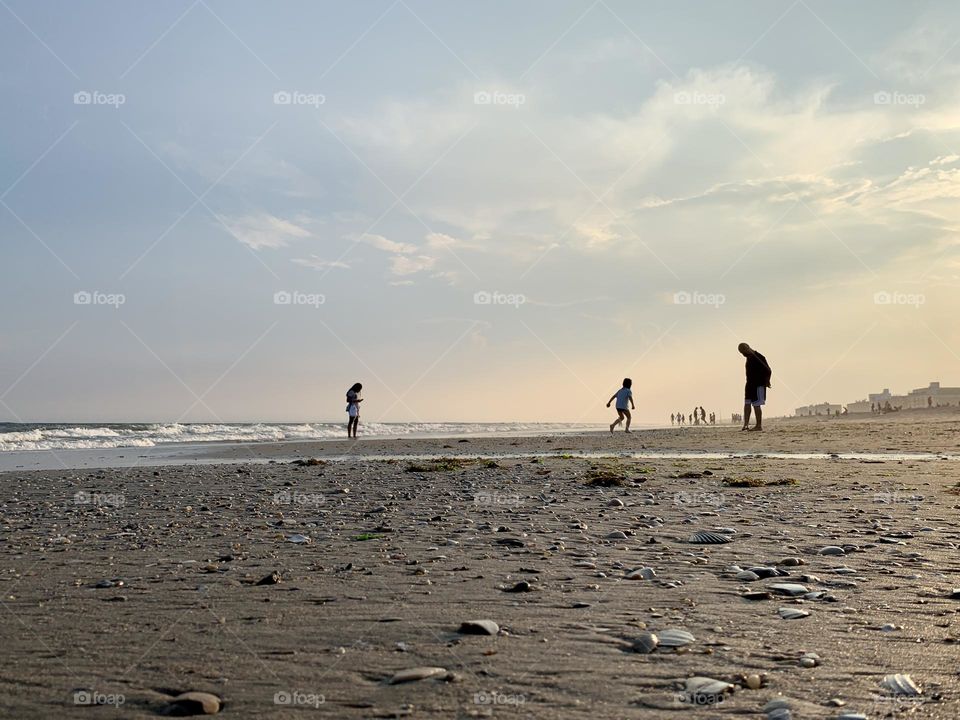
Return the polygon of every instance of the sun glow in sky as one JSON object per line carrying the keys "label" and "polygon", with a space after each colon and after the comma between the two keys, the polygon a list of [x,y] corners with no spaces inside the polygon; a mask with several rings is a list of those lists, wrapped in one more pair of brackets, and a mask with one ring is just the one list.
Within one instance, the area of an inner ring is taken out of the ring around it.
{"label": "sun glow in sky", "polygon": [[900,393],[934,380],[960,385],[957,222],[960,211],[960,9],[952,3],[850,2],[445,2],[416,0],[263,4],[220,0],[62,3],[7,0],[0,10],[0,239],[0,339],[0,420],[340,420],[346,387],[362,381],[366,420],[608,421],[604,402],[631,375],[640,420],[657,421],[700,404],[726,418],[742,405],[742,340],[766,354],[775,372],[767,412],[781,415],[807,403],[853,401],[887,386]]}

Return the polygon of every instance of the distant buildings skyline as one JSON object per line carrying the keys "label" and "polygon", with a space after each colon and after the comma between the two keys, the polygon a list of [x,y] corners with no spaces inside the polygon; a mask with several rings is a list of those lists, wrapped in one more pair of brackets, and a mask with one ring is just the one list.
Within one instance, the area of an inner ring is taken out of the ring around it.
{"label": "distant buildings skyline", "polygon": [[943,387],[939,381],[932,381],[926,387],[916,388],[903,395],[895,395],[886,387],[879,393],[869,393],[867,399],[850,402],[845,405],[825,402],[795,408],[795,416],[807,416],[847,414],[867,414],[884,410],[916,409],[941,407],[955,405],[960,406],[960,387]]}

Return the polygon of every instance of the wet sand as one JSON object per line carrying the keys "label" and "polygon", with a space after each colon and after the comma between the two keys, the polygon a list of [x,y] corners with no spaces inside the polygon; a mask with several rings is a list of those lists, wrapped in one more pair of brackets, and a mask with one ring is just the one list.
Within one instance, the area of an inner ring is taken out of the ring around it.
{"label": "wet sand", "polygon": [[[770,700],[786,699],[795,718],[835,718],[854,711],[876,719],[910,711],[923,718],[960,718],[960,600],[950,596],[960,585],[960,461],[751,458],[636,459],[612,456],[644,449],[748,453],[958,453],[960,424],[946,416],[930,424],[903,417],[885,421],[773,421],[761,436],[726,427],[575,436],[263,444],[215,449],[229,464],[4,473],[2,531],[3,609],[2,717],[157,717],[179,691],[206,691],[222,697],[224,718],[381,717],[679,718],[762,717]],[[695,639],[685,646],[638,653],[644,631],[669,639],[668,629],[688,630]],[[883,678],[905,672],[923,689],[919,697],[894,697],[880,688]],[[422,666],[443,668],[443,674],[409,683],[388,684],[395,672]],[[700,695],[683,691],[692,676],[707,676],[733,686]],[[462,621],[495,620],[496,636],[458,634]],[[688,538],[701,529],[731,539],[724,544],[692,544]],[[788,574],[756,579],[737,574],[753,566]],[[805,596],[780,595],[774,584],[803,584]],[[407,454],[449,458],[441,461],[382,459]],[[779,609],[808,611],[810,616],[783,620]],[[522,456],[480,461],[467,456],[501,453]],[[89,698],[123,705],[76,705]],[[310,464],[290,464],[297,457],[321,458]],[[612,457],[576,457],[583,451]],[[843,554],[820,554],[829,545]]]}

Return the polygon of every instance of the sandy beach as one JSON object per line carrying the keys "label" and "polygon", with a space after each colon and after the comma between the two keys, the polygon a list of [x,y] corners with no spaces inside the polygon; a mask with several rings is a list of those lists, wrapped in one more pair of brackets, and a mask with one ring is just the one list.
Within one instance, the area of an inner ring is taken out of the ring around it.
{"label": "sandy beach", "polygon": [[[449,718],[460,717],[598,718],[747,717],[793,718],[886,717],[909,711],[926,718],[960,717],[958,612],[960,476],[956,459],[634,458],[616,455],[643,449],[719,452],[956,453],[958,423],[946,416],[930,425],[905,418],[856,422],[772,422],[762,437],[727,426],[605,435],[340,442],[218,448],[224,460],[250,457],[249,463],[5,473],[2,546],[5,661],[0,711],[4,717],[153,717],[182,709],[171,698],[188,691],[209,692],[221,700],[223,717]],[[909,674],[922,694],[898,697],[880,687],[886,675]],[[391,683],[400,671],[440,667],[425,679]],[[710,533],[717,544],[689,542],[698,530]],[[694,677],[712,678],[713,685],[687,684]],[[436,459],[402,461],[407,453]]]}

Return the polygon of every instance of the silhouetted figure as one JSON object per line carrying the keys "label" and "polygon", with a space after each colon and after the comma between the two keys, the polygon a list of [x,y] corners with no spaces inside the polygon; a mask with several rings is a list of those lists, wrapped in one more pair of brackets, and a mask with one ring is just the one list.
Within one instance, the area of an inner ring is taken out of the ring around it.
{"label": "silhouetted figure", "polygon": [[359,404],[363,401],[360,397],[360,393],[362,389],[362,383],[356,383],[346,392],[346,397],[347,405],[346,410],[348,414],[348,438],[352,437],[356,439],[360,412],[360,408]]}
{"label": "silhouetted figure", "polygon": [[671,423],[672,427],[675,423],[675,416],[672,412],[670,418]]}
{"label": "silhouetted figure", "polygon": [[[745,343],[739,343],[738,350],[746,359],[745,366],[746,376],[743,430],[762,431],[762,407],[765,403],[767,388],[771,388],[772,371],[765,357]],[[756,422],[754,428],[749,428],[751,409],[756,414]]]}
{"label": "silhouetted figure", "polygon": [[616,401],[616,409],[618,413],[618,419],[610,425],[610,432],[613,433],[615,428],[626,419],[625,432],[630,433],[630,426],[632,418],[630,407],[635,410],[635,406],[632,395],[632,380],[629,378],[625,378],[621,388],[608,401],[606,405],[609,408],[612,402]]}

